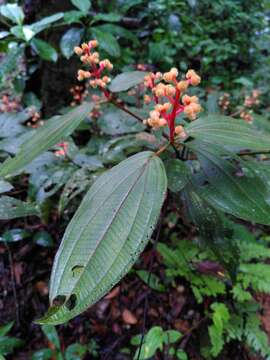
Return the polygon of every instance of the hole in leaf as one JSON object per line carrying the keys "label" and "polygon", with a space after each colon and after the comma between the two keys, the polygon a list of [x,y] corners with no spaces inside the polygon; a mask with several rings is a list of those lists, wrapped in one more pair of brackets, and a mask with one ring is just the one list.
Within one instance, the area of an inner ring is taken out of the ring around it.
{"label": "hole in leaf", "polygon": [[52,303],[53,306],[62,306],[66,300],[66,296],[64,295],[60,295],[56,296],[53,300]]}
{"label": "hole in leaf", "polygon": [[67,308],[67,309],[71,311],[72,310],[75,308],[77,301],[77,295],[75,294],[71,294],[71,295],[65,304],[65,305]]}
{"label": "hole in leaf", "polygon": [[53,190],[54,186],[53,182],[52,184],[50,184],[44,187],[44,191],[47,192],[51,192],[49,191]]}
{"label": "hole in leaf", "polygon": [[73,266],[71,270],[72,272],[72,274],[74,277],[80,275],[82,272],[84,268],[84,266],[82,265],[76,265],[74,266]]}

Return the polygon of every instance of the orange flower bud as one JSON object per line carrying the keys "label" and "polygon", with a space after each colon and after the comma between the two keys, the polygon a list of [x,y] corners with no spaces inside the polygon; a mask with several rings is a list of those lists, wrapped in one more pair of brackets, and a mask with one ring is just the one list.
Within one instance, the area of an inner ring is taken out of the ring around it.
{"label": "orange flower bud", "polygon": [[74,48],[74,52],[77,54],[75,55],[81,56],[83,53],[83,49],[77,46],[75,47]]}
{"label": "orange flower bud", "polygon": [[183,80],[179,82],[178,81],[177,88],[178,90],[182,92],[186,91],[189,85],[187,81]]}
{"label": "orange flower bud", "polygon": [[197,73],[193,70],[188,70],[188,72],[186,74],[186,78],[190,81],[191,85],[195,86],[199,85],[199,84],[201,81],[201,79],[199,75],[197,75]]}
{"label": "orange flower bud", "polygon": [[175,127],[175,133],[176,135],[180,135],[182,137],[186,137],[186,134],[183,126],[179,125]]}

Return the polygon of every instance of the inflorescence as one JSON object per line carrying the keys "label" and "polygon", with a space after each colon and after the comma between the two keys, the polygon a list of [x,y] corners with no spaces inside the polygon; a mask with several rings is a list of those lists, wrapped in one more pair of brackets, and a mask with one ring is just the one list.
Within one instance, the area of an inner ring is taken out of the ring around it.
{"label": "inflorescence", "polygon": [[[184,80],[177,80],[178,72],[177,68],[173,68],[168,72],[163,74],[159,73],[149,73],[144,79],[144,85],[147,91],[150,90],[151,94],[143,96],[146,104],[155,103],[154,109],[150,111],[149,118],[143,122],[155,130],[168,125],[170,132],[170,140],[173,144],[175,134],[183,138],[187,137],[182,125],[175,126],[175,118],[183,112],[189,120],[195,120],[197,115],[202,110],[197,96],[190,96],[185,94],[190,85],[195,86],[199,85],[201,78],[193,69],[188,71]],[[95,88],[99,88],[103,93],[107,99],[111,99],[111,94],[107,87],[108,83],[112,80],[103,72],[107,70],[111,71],[114,67],[108,59],[100,60],[100,56],[98,52],[94,50],[99,44],[95,39],[86,43],[84,43],[79,47],[74,48],[75,53],[79,56],[83,64],[89,66],[89,70],[79,69],[77,78],[79,81],[88,80],[88,86]]]}
{"label": "inflorescence", "polygon": [[177,80],[178,75],[178,71],[176,68],[172,68],[169,72],[162,74],[160,72],[156,73],[151,73],[145,77],[144,82],[145,87],[151,91],[151,95],[145,95],[144,100],[146,104],[153,102],[155,103],[154,110],[150,111],[150,117],[146,120],[144,122],[153,128],[158,129],[167,125],[170,130],[170,139],[173,143],[174,134],[184,137],[186,136],[183,126],[179,125],[175,127],[175,120],[178,115],[184,112],[190,120],[195,120],[197,115],[202,109],[199,103],[199,100],[197,96],[189,96],[184,94],[190,85],[195,86],[199,85],[201,79],[194,70],[189,70],[186,74],[186,80]]}

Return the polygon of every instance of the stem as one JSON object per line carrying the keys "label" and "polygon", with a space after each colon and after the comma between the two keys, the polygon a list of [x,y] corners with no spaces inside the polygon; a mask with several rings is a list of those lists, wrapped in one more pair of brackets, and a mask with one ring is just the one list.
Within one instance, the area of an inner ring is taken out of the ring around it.
{"label": "stem", "polygon": [[169,143],[165,145],[158,150],[155,154],[157,156],[158,156],[167,149],[170,144],[171,143]]}
{"label": "stem", "polygon": [[174,141],[175,123],[176,114],[179,101],[180,97],[180,92],[177,88],[176,90],[176,94],[175,96],[173,109],[170,115],[169,123],[170,133],[170,141],[173,145]]}
{"label": "stem", "polygon": [[143,122],[143,119],[139,116],[128,109],[123,105],[116,100],[111,97],[109,98],[108,99],[109,103],[110,102],[120,109],[132,116],[141,122]]}

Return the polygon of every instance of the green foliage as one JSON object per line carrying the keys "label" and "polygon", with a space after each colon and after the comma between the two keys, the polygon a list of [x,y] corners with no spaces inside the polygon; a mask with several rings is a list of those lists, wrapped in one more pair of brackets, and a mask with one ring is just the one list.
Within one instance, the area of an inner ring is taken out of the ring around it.
{"label": "green foliage", "polygon": [[[270,293],[268,278],[270,266],[262,261],[269,257],[268,242],[262,239],[258,240],[242,226],[227,222],[224,225],[227,231],[234,232],[232,236],[238,248],[237,269],[235,279],[232,283],[228,272],[221,274],[216,262],[218,258],[209,247],[203,251],[198,244],[185,240],[176,243],[173,249],[162,243],[158,244],[158,250],[162,256],[166,269],[166,275],[173,285],[178,277],[185,278],[190,285],[198,302],[204,301],[206,295],[216,300],[210,306],[211,312],[206,315],[213,321],[208,327],[210,344],[208,348],[203,348],[202,352],[208,356],[218,357],[229,341],[236,340],[245,343],[254,351],[266,356],[270,355],[270,348],[266,334],[261,328],[260,320],[258,316],[258,306],[253,297],[254,292]],[[205,275],[200,272],[211,268],[212,275]],[[214,287],[209,285],[209,279],[213,280]],[[205,288],[197,287],[203,281]],[[226,248],[223,255],[226,259]],[[223,291],[217,291],[220,286]],[[223,294],[224,302],[220,300]]]}
{"label": "green foliage", "polygon": [[[173,330],[168,330],[164,331],[161,327],[155,326],[150,329],[147,333],[143,339],[142,346],[138,348],[133,359],[138,359],[139,354],[140,352],[140,359],[144,360],[152,358],[158,351],[163,351],[164,346],[169,348],[170,354],[173,355],[178,354],[176,358],[184,360],[185,352],[180,350],[175,351],[173,344],[177,343],[181,339],[182,335],[180,332]],[[136,335],[131,340],[131,344],[138,347],[141,343],[142,339],[141,335]]]}
{"label": "green foliage", "polygon": [[[0,172],[0,176],[4,177],[5,176],[13,174],[11,173],[22,171],[26,165],[27,165],[39,155],[66,137],[76,129],[79,124],[83,121],[92,109],[93,105],[91,104],[84,104],[64,115],[49,120],[36,134],[30,141],[28,140],[21,145],[19,153],[13,158],[6,161],[1,167]],[[55,124],[57,120],[57,127]]]}
{"label": "green foliage", "polygon": [[220,353],[224,345],[223,333],[229,321],[230,317],[230,315],[228,309],[225,304],[221,303],[213,303],[211,306],[211,310],[213,310],[212,318],[213,324],[208,328],[211,344],[212,345],[211,350],[211,354],[215,357]]}
{"label": "green foliage", "polygon": [[2,357],[2,359],[5,359],[4,355],[8,355],[12,353],[16,348],[21,347],[24,343],[23,341],[14,337],[9,336],[8,334],[10,331],[14,323],[12,322],[11,322],[7,324],[0,326],[0,357]]}

